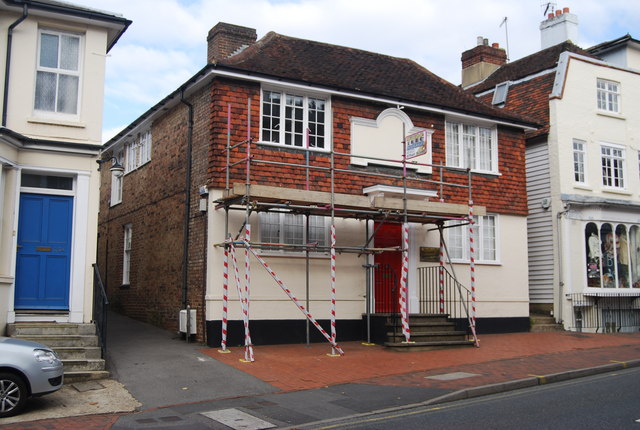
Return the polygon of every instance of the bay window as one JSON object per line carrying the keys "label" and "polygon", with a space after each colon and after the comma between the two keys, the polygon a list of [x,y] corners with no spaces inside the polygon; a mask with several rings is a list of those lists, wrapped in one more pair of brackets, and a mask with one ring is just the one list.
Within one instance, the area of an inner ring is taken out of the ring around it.
{"label": "bay window", "polygon": [[585,245],[587,286],[591,288],[603,288],[607,289],[620,288],[640,288],[640,226],[636,225],[615,224],[606,222],[599,224],[590,221],[585,227]]}

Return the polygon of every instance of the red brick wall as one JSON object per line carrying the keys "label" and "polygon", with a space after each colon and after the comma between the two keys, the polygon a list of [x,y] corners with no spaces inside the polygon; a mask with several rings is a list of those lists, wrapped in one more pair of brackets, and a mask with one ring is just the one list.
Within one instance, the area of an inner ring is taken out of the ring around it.
{"label": "red brick wall", "polygon": [[[99,224],[98,262],[106,284],[108,295],[114,309],[136,319],[174,331],[178,331],[177,318],[182,305],[182,271],[186,160],[188,128],[188,110],[184,104],[179,104],[152,123],[152,160],[124,177],[122,203],[109,208],[111,181],[109,169],[103,169]],[[187,100],[194,105],[195,126],[193,136],[190,232],[188,278],[188,303],[198,310],[199,323],[198,332],[201,340],[204,332],[204,257],[206,230],[206,216],[198,211],[199,198],[198,187],[206,184],[209,132],[207,121],[209,114],[209,92],[203,92]],[[125,224],[132,224],[131,274],[129,287],[122,287],[123,241]]]}
{"label": "red brick wall", "polygon": [[[109,208],[111,182],[109,169],[103,169],[100,207],[98,260],[113,308],[134,318],[176,331],[178,314],[182,306],[182,264],[188,110],[184,104],[178,104],[153,122],[152,129],[152,161],[124,177],[123,202]],[[202,340],[204,329],[204,296],[205,292],[207,216],[200,213],[198,188],[204,184],[218,189],[225,186],[225,150],[227,139],[227,106],[231,103],[231,143],[235,144],[247,139],[247,100],[251,98],[251,137],[259,138],[260,89],[258,84],[219,79],[188,100],[194,105],[194,116],[189,247],[188,280],[188,304],[198,310],[198,339]],[[498,127],[499,144],[500,176],[473,175],[473,200],[476,205],[485,205],[489,211],[506,214],[527,215],[525,179],[524,142],[522,132],[514,129]],[[332,100],[334,148],[336,152],[350,153],[350,117],[375,119],[388,105],[361,102],[335,96]],[[263,184],[303,188],[305,171],[283,166],[252,165],[252,181]],[[433,128],[433,163],[444,163],[444,116],[405,109],[416,127]],[[400,187],[402,181],[349,173],[336,173],[335,192],[362,195],[363,187],[385,182]],[[254,145],[251,153],[259,159],[304,163],[304,154],[299,151]],[[123,252],[123,226],[129,223],[133,226],[130,287],[121,289]],[[314,190],[330,191],[330,172],[313,172],[310,179]],[[445,202],[468,203],[468,191],[455,188],[444,191]],[[329,154],[315,153],[309,157],[312,164],[330,167]],[[462,171],[447,174],[444,180],[466,184],[468,176]],[[348,164],[348,156],[335,156],[336,169],[357,169]],[[233,169],[231,182],[245,180],[244,166]],[[388,167],[371,167],[385,173],[392,172],[399,176],[401,170]],[[239,161],[245,156],[244,149],[236,149],[231,161]],[[409,180],[408,187],[425,188],[425,184]],[[421,175],[431,180],[433,175]]]}
{"label": "red brick wall", "polygon": [[[472,180],[474,204],[487,206],[489,211],[507,214],[527,215],[524,149],[523,131],[500,126],[498,130],[500,176],[474,174]],[[247,99],[251,98],[251,138],[259,141],[260,99],[259,86],[219,79],[214,85],[211,122],[213,141],[213,148],[209,174],[213,187],[224,187],[225,150],[227,138],[227,105],[231,102],[231,145],[247,140]],[[286,166],[262,165],[254,161],[266,160],[303,165],[305,156],[302,151],[253,144],[252,149],[251,179],[253,183],[296,188],[305,188],[305,169]],[[334,151],[338,153],[350,153],[350,117],[374,119],[389,105],[371,103],[336,97],[332,97]],[[349,156],[335,155],[335,169],[372,170],[398,175],[398,179],[369,176],[364,174],[335,172],[335,192],[361,195],[364,187],[382,183],[402,187],[401,169],[382,167],[361,168],[349,165]],[[444,116],[405,109],[415,126],[434,129],[433,140],[433,164],[444,164],[445,147]],[[330,191],[330,173],[326,171],[310,171],[310,183],[313,190]],[[467,203],[469,198],[467,189],[445,188],[445,201],[449,203]],[[445,181],[461,184],[468,184],[467,174],[462,170],[445,173]],[[330,156],[325,153],[312,153],[309,158],[312,165],[330,167]],[[231,182],[245,182],[245,162],[230,169]],[[245,156],[246,150],[243,146],[232,151],[231,162],[240,162]],[[407,186],[415,188],[431,188],[439,191],[438,186],[409,180]],[[439,179],[439,175],[434,168],[434,175],[419,175],[426,179]]]}

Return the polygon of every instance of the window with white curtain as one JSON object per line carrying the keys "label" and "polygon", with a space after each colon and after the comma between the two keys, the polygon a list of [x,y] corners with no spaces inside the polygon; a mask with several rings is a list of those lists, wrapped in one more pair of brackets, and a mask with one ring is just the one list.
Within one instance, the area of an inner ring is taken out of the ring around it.
{"label": "window with white curtain", "polygon": [[[497,237],[497,215],[488,215],[484,216],[474,216],[473,232],[474,236],[474,260],[479,263],[494,263],[498,261],[499,257],[499,253]],[[470,226],[467,224],[449,228],[447,229],[448,237],[447,246],[451,259],[455,260],[468,262],[470,259]]]}
{"label": "window with white curtain", "polygon": [[477,125],[453,122],[448,121],[446,124],[446,163],[448,167],[469,168],[475,171],[491,173],[498,173],[497,152],[497,136],[495,128],[482,127]]}
{"label": "window with white curtain", "polygon": [[[284,247],[277,245],[313,245],[321,247],[328,247],[328,236],[329,226],[327,217],[319,216],[309,216],[279,212],[265,212],[260,214],[260,240],[263,244],[263,250],[282,252],[285,252]],[[304,252],[303,247],[286,249],[286,252]]]}

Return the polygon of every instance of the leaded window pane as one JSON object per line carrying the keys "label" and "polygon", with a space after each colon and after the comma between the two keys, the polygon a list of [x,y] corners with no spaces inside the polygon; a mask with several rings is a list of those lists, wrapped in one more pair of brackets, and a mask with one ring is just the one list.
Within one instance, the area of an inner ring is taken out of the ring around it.
{"label": "leaded window pane", "polygon": [[56,68],[58,67],[58,43],[59,39],[57,35],[45,34],[43,33],[41,36],[40,53],[40,63],[39,63],[41,67]]}
{"label": "leaded window pane", "polygon": [[57,112],[73,114],[77,112],[79,78],[76,76],[71,76],[60,74],[59,79],[58,93],[59,93],[57,104]]}
{"label": "leaded window pane", "polygon": [[56,89],[57,77],[55,73],[44,72],[38,71],[36,77],[35,107],[36,110],[55,111],[56,95]]}

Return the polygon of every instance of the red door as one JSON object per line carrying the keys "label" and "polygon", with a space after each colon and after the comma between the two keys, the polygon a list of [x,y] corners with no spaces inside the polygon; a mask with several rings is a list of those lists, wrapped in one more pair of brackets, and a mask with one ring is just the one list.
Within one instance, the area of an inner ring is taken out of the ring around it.
{"label": "red door", "polygon": [[[399,297],[399,276],[401,272],[402,260],[402,253],[399,251],[387,251],[374,255],[374,262],[377,266],[374,272],[374,285],[375,313],[393,313],[398,312],[399,307],[398,303]],[[379,223],[376,223],[374,227],[376,232],[374,238],[374,246],[377,248],[400,247],[402,242],[402,226],[399,224],[382,224],[378,230]]]}

